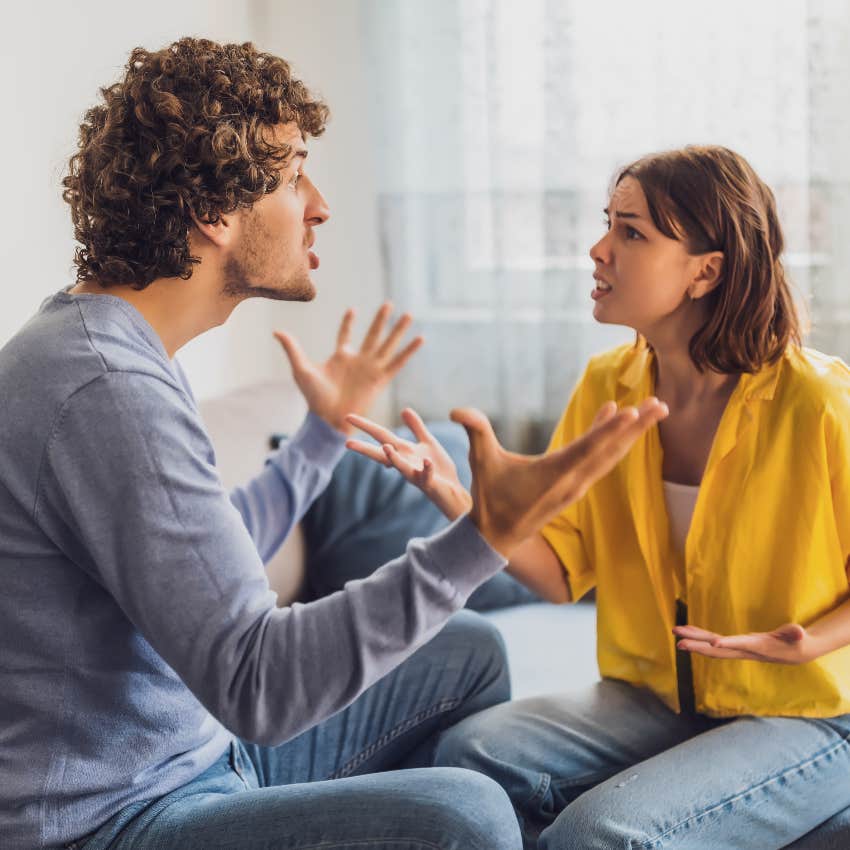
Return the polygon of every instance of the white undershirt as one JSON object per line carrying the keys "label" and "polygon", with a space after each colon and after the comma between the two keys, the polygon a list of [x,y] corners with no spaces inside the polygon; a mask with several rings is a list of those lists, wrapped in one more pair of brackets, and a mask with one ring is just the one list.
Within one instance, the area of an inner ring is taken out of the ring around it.
{"label": "white undershirt", "polygon": [[685,550],[685,544],[699,491],[699,486],[685,485],[664,481],[663,485],[672,542],[679,555],[684,556]]}

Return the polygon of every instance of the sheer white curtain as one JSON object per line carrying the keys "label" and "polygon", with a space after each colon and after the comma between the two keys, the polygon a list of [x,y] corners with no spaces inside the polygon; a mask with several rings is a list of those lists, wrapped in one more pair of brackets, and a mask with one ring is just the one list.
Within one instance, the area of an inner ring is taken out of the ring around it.
{"label": "sheer white curtain", "polygon": [[589,246],[599,237],[609,182],[616,168],[646,152],[691,143],[720,143],[744,153],[777,193],[788,240],[786,262],[803,299],[812,299],[813,344],[846,357],[850,352],[850,290],[846,284],[850,265],[850,6],[840,0],[719,0],[707,5],[668,0],[592,3],[576,0],[441,0],[394,2],[366,0],[364,19],[371,63],[372,122],[379,159],[379,222],[389,295],[416,314],[429,341],[396,390],[398,405],[413,404],[427,417],[443,417],[452,405],[474,403],[494,417],[505,440],[516,447],[540,447],[590,354],[632,337],[627,329],[596,325],[591,316]]}

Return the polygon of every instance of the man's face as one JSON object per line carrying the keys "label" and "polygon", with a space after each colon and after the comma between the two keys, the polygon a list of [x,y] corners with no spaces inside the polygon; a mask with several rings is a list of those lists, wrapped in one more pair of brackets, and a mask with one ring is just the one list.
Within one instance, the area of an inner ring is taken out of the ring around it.
{"label": "man's face", "polygon": [[291,146],[292,153],[282,171],[280,184],[275,191],[265,196],[249,210],[240,211],[241,225],[239,236],[225,264],[224,294],[237,298],[262,297],[278,300],[311,301],[317,294],[309,272],[319,267],[318,256],[311,250],[315,237],[314,228],[328,219],[329,213],[325,200],[303,171],[307,152],[300,130],[295,123],[276,126],[274,133],[276,141]]}

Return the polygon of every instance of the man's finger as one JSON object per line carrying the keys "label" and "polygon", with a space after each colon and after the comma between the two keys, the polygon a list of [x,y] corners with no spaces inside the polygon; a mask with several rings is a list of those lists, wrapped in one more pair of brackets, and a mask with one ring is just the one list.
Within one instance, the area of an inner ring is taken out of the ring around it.
{"label": "man's finger", "polygon": [[378,348],[377,352],[377,356],[381,358],[387,358],[391,356],[398,346],[402,338],[412,323],[413,319],[409,313],[404,313],[398,320],[384,341]]}
{"label": "man's finger", "polygon": [[464,427],[467,433],[470,444],[470,456],[477,456],[483,450],[492,450],[501,448],[491,424],[485,414],[475,408],[458,408],[450,411],[450,419]]}
{"label": "man's finger", "polygon": [[300,345],[295,338],[284,332],[275,331],[274,334],[283,348],[289,360],[293,373],[305,371],[309,365],[309,360]]}
{"label": "man's finger", "polygon": [[424,342],[424,337],[417,336],[400,352],[394,357],[386,367],[386,371],[388,375],[393,376],[402,368],[417,350],[421,347]]}
{"label": "man's finger", "polygon": [[591,426],[591,430],[608,421],[617,413],[617,407],[616,403],[612,401],[608,401],[601,406],[596,415]]}
{"label": "man's finger", "polygon": [[361,454],[370,459],[377,462],[386,467],[391,466],[385,454],[380,447],[360,440],[351,439],[346,441],[346,448]]}
{"label": "man's finger", "polygon": [[355,314],[354,309],[349,308],[343,316],[338,333],[337,340],[337,347],[341,348],[347,345],[350,341]]}
{"label": "man's finger", "polygon": [[606,421],[587,432],[569,444],[546,455],[541,462],[545,466],[550,468],[553,474],[558,475],[568,472],[587,477],[602,474],[606,468],[610,469],[628,451],[637,435],[630,437],[629,430],[640,425],[640,413],[633,407],[627,407],[618,411]]}
{"label": "man's finger", "polygon": [[385,302],[376,313],[368,330],[361,346],[361,351],[365,353],[373,351],[377,345],[385,324],[392,310],[392,306],[389,302]]}
{"label": "man's finger", "polygon": [[577,474],[594,481],[606,474],[626,455],[636,441],[651,427],[666,416],[668,412],[667,406],[653,398],[647,400],[636,410],[632,408],[624,408],[602,424],[586,434],[576,442],[577,454],[580,459],[576,469]]}

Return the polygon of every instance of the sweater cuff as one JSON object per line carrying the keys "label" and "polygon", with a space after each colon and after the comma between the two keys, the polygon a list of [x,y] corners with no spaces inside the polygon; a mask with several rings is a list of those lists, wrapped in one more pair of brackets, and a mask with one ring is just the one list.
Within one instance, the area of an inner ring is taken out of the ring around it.
{"label": "sweater cuff", "polygon": [[485,581],[498,573],[507,566],[507,560],[487,543],[467,514],[454,521],[445,529],[422,542],[426,556],[434,569],[453,585],[459,595],[465,599]]}
{"label": "sweater cuff", "polygon": [[[344,454],[346,437],[343,433],[335,429],[314,413],[308,412],[303,423],[293,437],[282,446],[281,450],[296,451],[313,465],[330,474]],[[275,455],[271,455],[270,462],[274,462]]]}

